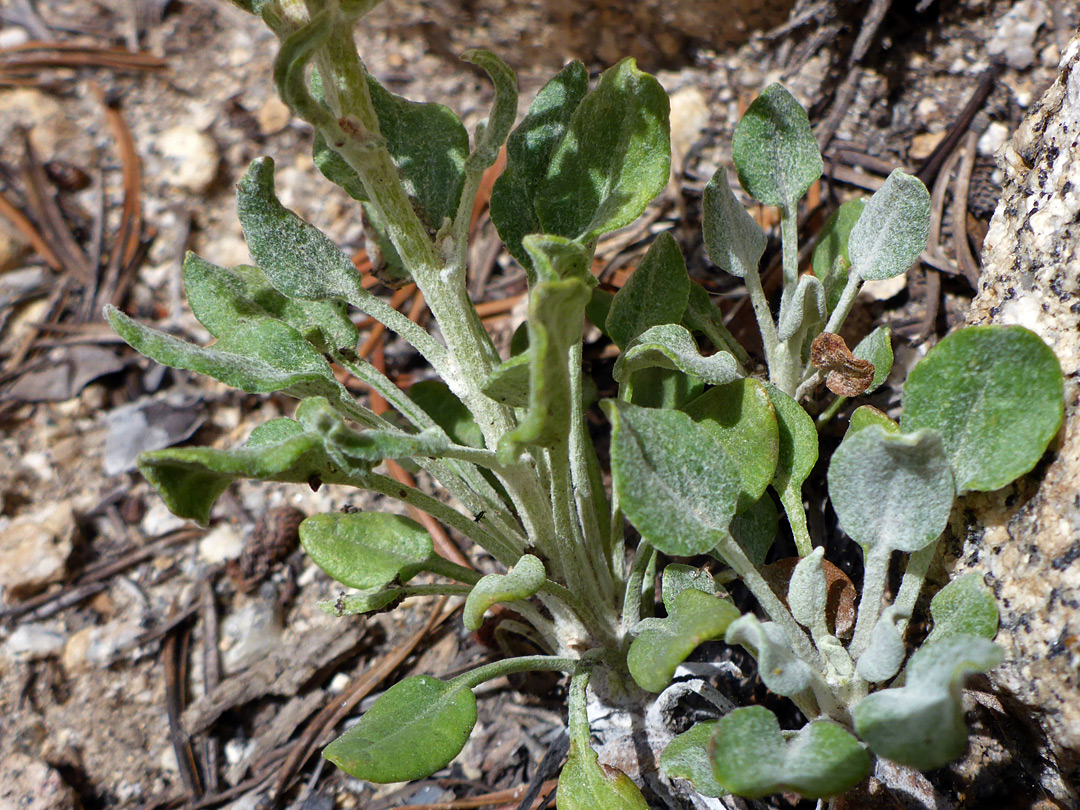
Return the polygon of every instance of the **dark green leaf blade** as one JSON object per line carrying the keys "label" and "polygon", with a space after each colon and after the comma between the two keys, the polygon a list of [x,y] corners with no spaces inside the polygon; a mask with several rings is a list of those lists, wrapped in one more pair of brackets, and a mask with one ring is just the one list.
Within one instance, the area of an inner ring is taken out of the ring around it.
{"label": "dark green leaf blade", "polygon": [[537,191],[535,208],[544,232],[572,238],[584,244],[634,221],[667,183],[670,170],[670,147],[669,106],[667,94],[653,77],[637,69],[634,60],[628,57],[603,73],[596,88],[584,98],[574,111],[568,130],[553,153],[548,171]]}
{"label": "dark green leaf blade", "polygon": [[690,290],[690,282],[682,252],[670,233],[664,231],[656,239],[637,267],[614,297],[607,317],[606,332],[623,351],[640,335],[655,326],[679,323],[686,308]]}
{"label": "dark green leaf blade", "polygon": [[638,788],[628,776],[620,770],[600,765],[595,751],[589,746],[582,746],[578,740],[572,740],[567,760],[560,775],[556,800],[557,810],[650,810]]}
{"label": "dark green leaf blade", "polygon": [[406,582],[422,570],[434,553],[430,534],[419,524],[404,516],[375,512],[361,512],[349,514],[335,513],[322,514],[307,518],[300,525],[300,540],[311,559],[334,580],[351,588],[364,589],[379,587],[395,582]]}
{"label": "dark green leaf blade", "polygon": [[704,721],[696,724],[687,731],[674,737],[661,754],[659,765],[662,771],[669,777],[677,777],[689,781],[695,790],[704,796],[718,798],[728,793],[713,775],[709,753],[709,743],[717,728],[719,721]]}
{"label": "dark green leaf blade", "polygon": [[831,314],[837,305],[844,289],[851,263],[848,253],[849,233],[865,207],[865,199],[859,198],[844,202],[826,221],[818,235],[811,259],[813,273],[824,285],[828,310]]}
{"label": "dark green leaf blade", "polygon": [[980,326],[963,329],[945,338],[912,370],[905,384],[901,428],[908,432],[928,427],[940,431],[956,477],[958,491],[991,491],[1004,486],[1032,469],[1059,430],[1063,416],[1064,389],[1060,366],[1055,355],[1036,334],[1018,326]]}
{"label": "dark green leaf blade", "polygon": [[950,582],[931,599],[930,609],[933,622],[932,631],[924,643],[929,644],[960,634],[973,635],[992,640],[998,632],[999,618],[998,606],[992,591],[985,583],[980,573],[973,571],[962,575]]}
{"label": "dark green leaf blade", "polygon": [[355,725],[324,749],[323,756],[352,776],[378,783],[405,781],[425,778],[444,767],[462,750],[477,720],[476,700],[469,688],[452,681],[446,682],[424,675],[408,678],[396,684],[380,697]]}

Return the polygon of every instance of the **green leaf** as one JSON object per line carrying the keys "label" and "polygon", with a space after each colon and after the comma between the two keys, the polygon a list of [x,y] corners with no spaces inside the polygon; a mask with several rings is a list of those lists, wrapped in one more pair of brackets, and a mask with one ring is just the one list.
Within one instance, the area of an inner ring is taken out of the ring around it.
{"label": "green leaf", "polygon": [[748,273],[756,273],[762,256],[767,245],[767,238],[762,228],[746,210],[735,196],[730,187],[726,170],[720,167],[705,187],[703,201],[702,225],[705,247],[711,262],[735,277],[745,278]]}
{"label": "green leaf", "polygon": [[901,426],[905,432],[927,427],[940,431],[955,474],[958,492],[990,491],[1003,487],[1034,467],[1059,429],[1063,416],[1063,379],[1057,358],[1038,336],[1020,326],[978,326],[961,330],[941,340],[909,374],[904,390]]}
{"label": "green leaf", "polygon": [[793,618],[803,626],[811,629],[827,627],[826,611],[828,599],[828,584],[823,565],[824,547],[818,546],[812,552],[797,563],[789,582],[787,599]]}
{"label": "green leaf", "polygon": [[274,161],[265,157],[253,161],[237,186],[238,214],[251,255],[276,290],[290,298],[311,300],[336,299],[349,299],[360,286],[360,275],[351,261],[328,237],[281,204],[275,194]]}
{"label": "green leaf", "polygon": [[537,190],[534,207],[545,232],[568,237],[585,244],[636,219],[668,182],[670,167],[669,103],[666,92],[654,77],[638,70],[633,59],[626,58],[602,74],[596,88],[586,96],[575,109],[566,132],[553,153],[548,171]]}
{"label": "green leaf", "polygon": [[489,397],[499,403],[517,408],[527,407],[529,403],[530,357],[528,352],[511,357],[491,371],[481,390]]}
{"label": "green leaf", "polygon": [[881,411],[869,405],[863,405],[856,409],[850,416],[848,430],[845,434],[845,439],[872,425],[880,426],[886,433],[900,433],[900,426]]}
{"label": "green leaf", "polygon": [[317,602],[317,606],[325,613],[338,617],[342,617],[387,611],[396,607],[404,599],[405,591],[402,587],[394,586],[386,587],[380,586],[375,586],[353,594],[341,594],[336,599]]}
{"label": "green leaf", "polygon": [[872,425],[845,439],[834,453],[828,471],[829,494],[841,526],[847,534],[867,551],[875,547],[910,552],[916,551],[935,541],[946,528],[955,493],[952,474],[938,431],[924,430],[909,434],[890,434],[880,426]]}
{"label": "green leaf", "polygon": [[418,406],[459,445],[476,448],[484,448],[484,440],[482,432],[469,410],[450,390],[446,384],[438,380],[426,380],[412,384],[409,390],[409,397]]}
{"label": "green leaf", "polygon": [[820,331],[824,324],[827,316],[825,294],[824,289],[820,281],[812,275],[804,274],[800,278],[795,291],[787,303],[787,307],[782,306],[777,326],[777,338],[781,341],[787,341],[803,329],[812,334]]}
{"label": "green leaf", "polygon": [[718,782],[731,793],[755,799],[774,793],[793,791],[807,798],[818,798],[839,795],[858,784],[871,772],[871,758],[858,740],[838,725],[828,720],[817,720],[805,726],[791,740],[786,740],[775,715],[763,706],[737,708],[721,718],[711,744],[712,769]]}
{"label": "green leaf", "polygon": [[483,622],[484,612],[497,603],[523,600],[536,594],[546,581],[546,574],[543,563],[535,556],[527,554],[522,556],[511,570],[506,574],[488,574],[479,580],[467,597],[463,610],[464,627],[468,631],[473,632],[479,629]]}
{"label": "green leaf", "polygon": [[896,623],[910,619],[910,612],[891,606],[884,610],[872,630],[868,645],[858,658],[857,669],[858,675],[871,684],[883,682],[897,675],[907,655],[907,649]]}
{"label": "green leaf", "polygon": [[141,454],[138,463],[139,470],[160,495],[168,508],[179,517],[193,519],[206,526],[214,502],[235,479],[244,478],[302,483],[322,474],[330,466],[320,437],[302,433],[276,442],[230,450],[218,450],[210,448],[170,448]]}
{"label": "green leaf", "polygon": [[702,356],[693,337],[684,327],[674,324],[665,324],[652,327],[641,333],[616,361],[613,372],[616,381],[621,382],[637,371],[648,368],[658,368],[678,371],[698,378],[709,385],[721,385],[735,381],[740,378],[735,360],[727,351],[720,351],[708,357]]}
{"label": "green leaf", "polygon": [[571,385],[569,365],[571,348],[581,341],[584,323],[584,308],[590,297],[590,286],[580,278],[567,278],[563,280],[540,282],[530,292],[528,327],[529,331],[529,411],[518,427],[503,436],[499,441],[498,456],[503,463],[510,463],[519,451],[520,445],[527,444],[551,447],[567,440],[571,425]]}
{"label": "green leaf", "polygon": [[738,507],[729,528],[729,532],[750,560],[755,565],[763,564],[776,538],[779,527],[779,513],[771,496],[766,492],[756,501],[744,508]]}
{"label": "green leaf", "polygon": [[209,348],[202,348],[142,325],[113,308],[108,308],[106,316],[115,331],[137,351],[164,365],[205,374],[230,386],[251,393],[267,393],[280,391],[298,398],[322,396],[348,410],[354,409],[352,396],[336,379],[327,360],[291,326],[273,319],[262,319],[244,323]]}
{"label": "green leaf", "polygon": [[830,313],[836,308],[846,284],[851,263],[848,253],[849,233],[865,207],[866,201],[860,197],[845,202],[827,219],[818,235],[811,261],[814,275],[820,279],[825,289],[827,306]]}
{"label": "green leaf", "polygon": [[650,810],[640,791],[629,777],[621,770],[599,765],[597,753],[590,747],[572,739],[568,757],[559,778],[556,805],[559,810]]}
{"label": "green leaf", "polygon": [[607,334],[624,351],[638,336],[655,326],[680,323],[687,304],[690,287],[690,282],[682,252],[669,232],[661,232],[622,288],[615,294],[607,319]]}
{"label": "green leaf", "polygon": [[677,563],[669,563],[664,569],[662,575],[662,599],[666,609],[671,613],[674,600],[684,591],[690,589],[698,590],[710,595],[716,595],[720,593],[713,577],[707,570]]}
{"label": "green leaf", "polygon": [[627,658],[627,665],[634,680],[646,691],[660,693],[670,682],[678,666],[703,642],[722,637],[730,624],[739,617],[739,610],[730,602],[691,587],[682,591],[672,599],[668,616],[663,619],[646,619],[640,624],[637,636],[632,643]]}
{"label": "green leaf", "polygon": [[676,556],[688,556],[707,552],[714,548],[731,521],[740,486],[738,468],[710,431],[679,412],[647,409],[608,399],[601,404],[612,424],[611,461],[613,481],[623,511],[645,540],[664,553]]}
{"label": "green leaf", "polygon": [[430,534],[419,524],[404,516],[375,512],[331,513],[309,517],[301,523],[299,532],[302,545],[314,562],[335,581],[352,588],[365,589],[388,585],[392,582],[404,583],[423,570],[434,553]]}
{"label": "green leaf", "polygon": [[377,783],[399,782],[425,778],[444,767],[462,750],[477,719],[477,703],[470,689],[453,681],[444,682],[425,675],[408,677],[396,684],[380,697],[352,728],[339,737],[324,750],[323,756],[354,777]]}
{"label": "green leaf", "polygon": [[471,49],[461,55],[461,60],[480,66],[488,73],[494,86],[495,98],[491,112],[482,130],[478,129],[477,145],[466,161],[466,171],[484,171],[495,163],[500,149],[509,134],[517,116],[518,94],[518,82],[514,71],[497,55],[487,49]]}
{"label": "green leaf", "polygon": [[765,389],[773,407],[778,427],[778,452],[776,469],[772,482],[786,508],[789,502],[786,498],[796,499],[800,510],[802,509],[801,492],[802,485],[813,469],[818,460],[818,438],[813,419],[795,400],[770,383],[765,383]]}
{"label": "green leaf", "polygon": [[732,155],[742,187],[762,204],[779,206],[793,213],[795,203],[823,173],[823,163],[805,111],[788,91],[779,84],[772,84],[751,104],[737,126],[732,140]]}
{"label": "green leaf", "polygon": [[223,337],[245,322],[268,318],[270,314],[251,299],[241,278],[229,271],[207,262],[192,252],[185,254],[182,270],[184,288],[193,313],[198,320],[214,338]]}
{"label": "green leaf", "polygon": [[615,294],[596,286],[592,291],[590,301],[586,308],[586,316],[589,322],[595,326],[607,338],[606,323]]}
{"label": "green leaf", "polygon": [[490,215],[506,248],[526,271],[530,286],[536,282],[532,261],[521,242],[526,235],[543,231],[534,207],[537,190],[547,173],[553,153],[565,134],[574,111],[588,92],[588,72],[580,61],[573,61],[541,88],[524,119],[508,138],[506,167],[491,189]]}
{"label": "green leaf", "polygon": [[657,367],[639,369],[633,379],[633,393],[630,401],[634,404],[642,407],[671,410],[679,409],[702,394],[705,389],[704,382],[698,377],[678,371]]}
{"label": "green leaf", "polygon": [[776,474],[778,465],[780,441],[777,415],[765,385],[759,381],[747,378],[711,388],[682,409],[696,422],[706,428],[718,443],[724,447],[739,469],[741,482],[737,511],[746,511],[759,500]]}
{"label": "green leaf", "polygon": [[882,325],[877,328],[859,342],[852,353],[856,358],[868,361],[874,366],[873,379],[870,386],[863,394],[869,394],[876,390],[885,382],[891,371],[893,363],[893,354],[891,343],[890,327]]}
{"label": "green leaf", "polygon": [[795,696],[809,687],[813,675],[809,665],[794,654],[783,628],[774,622],[761,623],[754,614],[745,614],[728,627],[725,640],[729,645],[740,644],[754,652],[758,661],[759,675],[767,687],[777,694],[787,697]]}
{"label": "green leaf", "polygon": [[659,762],[660,769],[669,777],[675,777],[687,780],[697,792],[707,797],[718,798],[728,793],[719,783],[713,773],[709,752],[709,743],[719,724],[719,721],[704,721],[696,724],[687,731],[674,737],[662,753]]}
{"label": "green leaf", "polygon": [[899,170],[894,170],[883,185],[872,196],[850,231],[848,249],[853,271],[866,280],[884,280],[906,272],[914,263],[927,245],[929,231],[931,202],[929,192],[920,180]]}
{"label": "green leaf", "polygon": [[955,635],[932,644],[926,644],[913,655],[906,669],[906,684],[902,687],[879,691],[862,700],[852,712],[856,731],[877,755],[920,770],[928,770],[942,766],[962,755],[967,747],[968,731],[964,721],[962,687],[967,675],[988,671],[1000,664],[1004,657],[1004,649],[986,639],[968,635]]}
{"label": "green leaf", "polygon": [[973,635],[992,640],[997,635],[999,620],[998,607],[992,591],[986,585],[981,574],[973,571],[965,574],[951,581],[935,595],[931,601],[930,608],[933,624],[932,630],[924,643],[931,644],[959,634]]}

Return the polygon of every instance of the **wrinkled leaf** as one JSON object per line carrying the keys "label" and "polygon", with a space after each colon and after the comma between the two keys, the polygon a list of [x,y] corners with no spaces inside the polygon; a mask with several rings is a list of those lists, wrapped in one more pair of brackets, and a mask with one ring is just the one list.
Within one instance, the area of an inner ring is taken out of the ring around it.
{"label": "wrinkled leaf", "polygon": [[674,737],[662,753],[659,762],[660,769],[669,777],[676,777],[688,780],[696,791],[705,796],[717,798],[727,794],[714,775],[709,754],[709,743],[718,726],[718,721],[704,721],[696,724],[687,731]]}
{"label": "wrinkled leaf", "polygon": [[754,652],[757,658],[759,671],[762,680],[771,691],[786,697],[797,695],[811,684],[811,668],[793,653],[784,629],[774,622],[760,622],[754,614],[745,614],[728,627],[725,640],[729,644],[741,644]]}
{"label": "wrinkled leaf", "polygon": [[697,424],[683,413],[640,408],[626,403],[609,400],[601,403],[612,425],[611,460],[613,484],[618,493],[623,511],[647,542],[666,554],[682,556],[704,553],[715,547],[734,514],[739,488],[739,472],[734,462],[708,429]]}
{"label": "wrinkled leaf", "polygon": [[901,425],[905,433],[927,427],[939,430],[955,473],[958,492],[989,491],[1005,486],[1034,467],[1059,429],[1063,416],[1063,382],[1058,359],[1036,334],[1019,326],[978,326],[961,330],[945,338],[911,371],[905,384]]}
{"label": "wrinkled leaf", "polygon": [[394,582],[406,582],[422,570],[434,554],[431,536],[421,525],[404,516],[375,512],[329,513],[309,517],[300,524],[300,540],[311,559],[334,580],[351,588],[364,589],[379,587]]}
{"label": "wrinkled leaf", "polygon": [[523,236],[543,230],[533,204],[535,195],[548,170],[552,155],[567,130],[571,117],[588,90],[588,72],[580,61],[572,61],[540,90],[521,123],[508,138],[506,167],[491,189],[490,215],[506,248],[528,273],[530,286],[535,283],[536,278],[531,259],[522,244]]}
{"label": "wrinkled leaf", "polygon": [[899,170],[894,170],[883,185],[871,197],[851,229],[848,241],[848,250],[853,271],[866,280],[884,280],[904,273],[912,266],[927,245],[929,231],[931,202],[929,192],[920,180]]}
{"label": "wrinkled leaf", "polygon": [[935,541],[946,528],[955,493],[952,474],[938,431],[924,430],[909,434],[892,434],[873,424],[843,441],[832,457],[828,473],[829,494],[841,526],[847,534],[867,551],[875,547],[910,552],[916,551]]}
{"label": "wrinkled leaf", "polygon": [[998,631],[999,617],[998,607],[992,591],[985,583],[981,574],[971,571],[950,582],[935,595],[931,601],[930,608],[933,624],[932,630],[924,643],[928,645],[959,634],[973,635],[992,640]]}
{"label": "wrinkled leaf", "polygon": [[528,407],[529,401],[530,360],[528,352],[511,357],[492,370],[482,389],[486,395],[497,402],[516,408]]}
{"label": "wrinkled leaf", "polygon": [[870,756],[855,737],[830,720],[818,720],[805,726],[787,741],[774,714],[764,707],[753,706],[735,709],[720,719],[710,747],[713,772],[718,782],[731,793],[750,798],[760,798],[773,793],[793,791],[807,798],[818,798],[842,794],[865,778],[871,770]]}
{"label": "wrinkled leaf", "polygon": [[744,278],[748,272],[757,272],[761,257],[767,245],[767,237],[759,224],[745,209],[731,190],[725,168],[719,168],[705,187],[703,200],[702,225],[705,247],[711,262],[735,277]]}
{"label": "wrinkled leaf", "polygon": [[477,719],[477,703],[470,689],[453,681],[446,682],[424,675],[407,678],[393,686],[379,698],[354,726],[330,744],[323,752],[323,756],[354,777],[377,783],[383,783],[423,779],[444,767],[462,750]]}
{"label": "wrinkled leaf", "polygon": [[535,209],[545,232],[572,238],[584,244],[632,222],[667,184],[670,168],[669,100],[665,91],[653,77],[638,70],[633,59],[626,58],[602,74],[596,87],[576,107],[567,130],[554,152],[546,175],[536,192]]}
{"label": "wrinkled leaf", "polygon": [[590,746],[581,746],[578,740],[572,740],[567,760],[559,777],[556,805],[559,810],[650,810],[639,790],[630,778],[620,770],[600,765],[595,751]]}
{"label": "wrinkled leaf", "polygon": [[920,770],[930,770],[944,765],[962,755],[967,747],[968,736],[962,701],[962,687],[967,675],[986,672],[1000,664],[1004,657],[1003,649],[989,640],[975,636],[956,635],[932,644],[925,644],[912,657],[906,669],[906,684],[902,687],[879,691],[862,700],[852,712],[856,731],[877,755]]}
{"label": "wrinkled leaf", "polygon": [[656,239],[637,267],[614,297],[606,322],[606,331],[616,345],[625,350],[639,335],[658,325],[679,323],[687,306],[690,282],[681,250],[669,232],[663,232]]}
{"label": "wrinkled leaf", "polygon": [[694,376],[711,385],[722,385],[738,379],[739,375],[734,358],[724,350],[707,357],[702,356],[693,337],[684,327],[674,324],[665,324],[652,327],[639,335],[636,339],[616,361],[613,371],[614,380],[621,382],[637,371],[648,368],[659,368],[678,371]]}
{"label": "wrinkled leaf", "polygon": [[638,685],[650,692],[659,693],[670,683],[678,666],[703,642],[722,637],[731,623],[739,617],[739,610],[730,602],[692,587],[682,591],[672,599],[668,616],[663,619],[645,619],[627,654],[627,666]]}
{"label": "wrinkled leaf", "polygon": [[805,111],[789,92],[779,84],[772,84],[750,105],[737,126],[732,140],[732,155],[742,187],[762,204],[779,206],[793,213],[795,203],[823,173],[823,163]]}
{"label": "wrinkled leaf", "polygon": [[810,350],[810,359],[813,366],[828,373],[825,379],[828,389],[839,396],[848,397],[857,396],[866,392],[873,383],[875,376],[875,369],[869,361],[857,357],[851,352],[842,336],[828,332],[822,332],[814,338]]}
{"label": "wrinkled leaf", "polygon": [[759,500],[774,477],[778,466],[780,440],[776,413],[765,385],[759,381],[747,378],[712,388],[685,406],[684,410],[693,420],[707,429],[717,442],[723,446],[739,468],[741,485],[737,511],[746,511]]}
{"label": "wrinkled leaf", "polygon": [[480,579],[468,595],[463,610],[463,618],[465,629],[471,632],[478,630],[482,624],[485,611],[497,603],[526,599],[539,591],[546,579],[546,575],[543,563],[535,556],[527,554],[522,556],[507,574],[489,574]]}

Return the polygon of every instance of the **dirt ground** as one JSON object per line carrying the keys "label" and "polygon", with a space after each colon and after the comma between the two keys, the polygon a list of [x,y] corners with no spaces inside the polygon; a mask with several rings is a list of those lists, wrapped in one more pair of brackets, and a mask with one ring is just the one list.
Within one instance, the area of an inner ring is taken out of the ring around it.
{"label": "dirt ground", "polygon": [[[363,493],[242,482],[227,491],[206,530],[172,516],[133,468],[136,451],[185,443],[235,447],[257,424],[291,411],[288,398],[248,396],[183,372],[165,371],[127,349],[101,321],[101,306],[112,301],[134,317],[193,341],[210,340],[184,303],[178,266],[187,249],[225,267],[249,261],[236,216],[233,185],[253,157],[274,157],[281,200],[361,258],[365,236],[351,199],[322,179],[310,159],[311,131],[276,99],[269,76],[276,41],[261,22],[218,0],[8,0],[0,12],[0,624],[0,808],[257,807],[270,801],[297,808],[456,807],[448,801],[490,794],[489,806],[516,807],[531,780],[549,786],[555,771],[542,765],[565,723],[557,686],[544,678],[516,686],[498,680],[480,690],[481,723],[449,774],[414,785],[372,787],[319,764],[318,748],[339,725],[404,673],[454,673],[490,655],[453,613],[423,600],[366,621],[334,619],[315,606],[336,594],[334,585],[295,549],[297,516],[377,504]],[[704,19],[700,1],[658,3],[387,0],[358,39],[370,70],[396,94],[450,104],[470,128],[485,115],[491,96],[487,81],[454,56],[467,47],[491,47],[519,71],[524,103],[565,59],[579,58],[596,71],[631,52],[671,93],[676,178],[641,222],[601,242],[605,280],[619,285],[656,232],[672,229],[695,276],[717,293],[737,335],[753,325],[741,290],[705,260],[698,228],[701,190],[718,166],[729,165],[729,138],[740,111],[769,81],[782,80],[810,110],[831,177],[802,225],[807,240],[835,201],[874,189],[893,167],[916,171],[941,192],[941,234],[922,267],[865,295],[852,336],[874,320],[890,323],[896,336],[897,376],[962,316],[978,272],[978,246],[998,198],[993,155],[1055,76],[1060,52],[1080,21],[1080,9],[1065,0],[968,0],[891,4],[887,0],[750,4],[741,18],[721,3]],[[499,249],[490,222],[481,217],[472,267],[475,297],[493,303],[489,327],[506,340],[521,317],[522,272]],[[1024,807],[1024,784],[1004,778],[972,792],[971,762],[934,778],[960,807]],[[414,359],[392,342],[378,345],[390,373],[403,384],[423,376]],[[872,401],[885,410],[898,404],[899,387],[887,384]],[[959,120],[973,95],[972,120]],[[356,710],[334,715],[343,700]]]}

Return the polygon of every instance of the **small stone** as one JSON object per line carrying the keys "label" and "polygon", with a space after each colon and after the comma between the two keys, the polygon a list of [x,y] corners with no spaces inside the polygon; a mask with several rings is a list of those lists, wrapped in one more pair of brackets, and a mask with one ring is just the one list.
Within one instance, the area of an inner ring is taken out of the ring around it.
{"label": "small stone", "polygon": [[922,160],[928,157],[944,138],[946,134],[944,131],[933,133],[922,133],[913,137],[908,151],[910,159],[917,160]]}
{"label": "small stone", "polygon": [[710,119],[708,103],[700,89],[695,86],[687,86],[673,93],[670,98],[671,145],[673,158],[681,165],[692,146],[700,139]]}
{"label": "small stone", "polygon": [[1013,5],[998,22],[994,35],[986,46],[987,53],[992,57],[1003,57],[1008,66],[1018,70],[1025,70],[1034,63],[1036,57],[1034,42],[1038,30],[1046,21],[1046,10],[1041,0],[1022,0]]}
{"label": "small stone", "polygon": [[74,119],[54,97],[35,89],[26,86],[0,92],[0,119],[9,127],[21,126],[29,129],[29,137],[32,145],[42,159],[54,157],[62,145],[68,145],[80,135]]}
{"label": "small stone", "polygon": [[152,539],[188,526],[189,522],[172,514],[161,499],[153,498],[148,509],[140,524],[140,528],[147,537]]}
{"label": "small stone", "polygon": [[284,130],[291,120],[291,111],[287,105],[276,96],[272,96],[260,107],[255,116],[261,134],[265,136],[273,135]]}
{"label": "small stone", "polygon": [[977,143],[977,148],[980,155],[989,156],[993,156],[1008,140],[1010,136],[1010,129],[1004,124],[996,121],[989,124],[986,130],[980,137]]}
{"label": "small stone", "polygon": [[127,648],[132,647],[145,631],[138,623],[127,621],[113,621],[104,625],[85,628],[72,635],[68,640],[63,652],[62,663],[66,671],[70,674],[90,668],[105,668],[115,662],[122,651]]}
{"label": "small stone", "polygon": [[77,805],[76,794],[63,780],[58,772],[45,763],[22,753],[15,752],[8,755],[0,764],[0,810],[74,810]]}
{"label": "small stone", "polygon": [[862,288],[861,292],[876,300],[881,301],[889,300],[897,295],[907,287],[907,276],[904,272],[890,279],[869,281],[865,282]]}
{"label": "small stone", "polygon": [[165,164],[162,177],[166,183],[197,193],[205,192],[211,185],[216,177],[220,160],[220,154],[217,144],[211,136],[200,131],[181,126],[168,130],[157,141],[155,145]]}
{"label": "small stone", "polygon": [[15,518],[6,528],[0,529],[0,585],[7,599],[21,599],[39,592],[52,583],[62,580],[66,574],[66,563],[72,552],[75,529],[74,515],[70,503],[63,501]]}
{"label": "small stone", "polygon": [[0,222],[0,273],[10,270],[18,266],[29,251],[29,246],[27,242],[21,235],[6,227],[4,222]]}
{"label": "small stone", "polygon": [[200,557],[209,564],[214,565],[239,557],[243,549],[243,539],[228,523],[223,523],[208,532],[199,543],[198,549]]}
{"label": "small stone", "polygon": [[226,618],[222,624],[222,666],[225,673],[230,675],[241,671],[266,657],[280,642],[282,631],[280,609],[276,602],[260,598],[254,598]]}
{"label": "small stone", "polygon": [[6,656],[10,659],[16,661],[28,661],[39,660],[55,656],[61,653],[65,647],[66,639],[65,634],[40,624],[25,624],[20,626],[10,635],[3,648]]}

